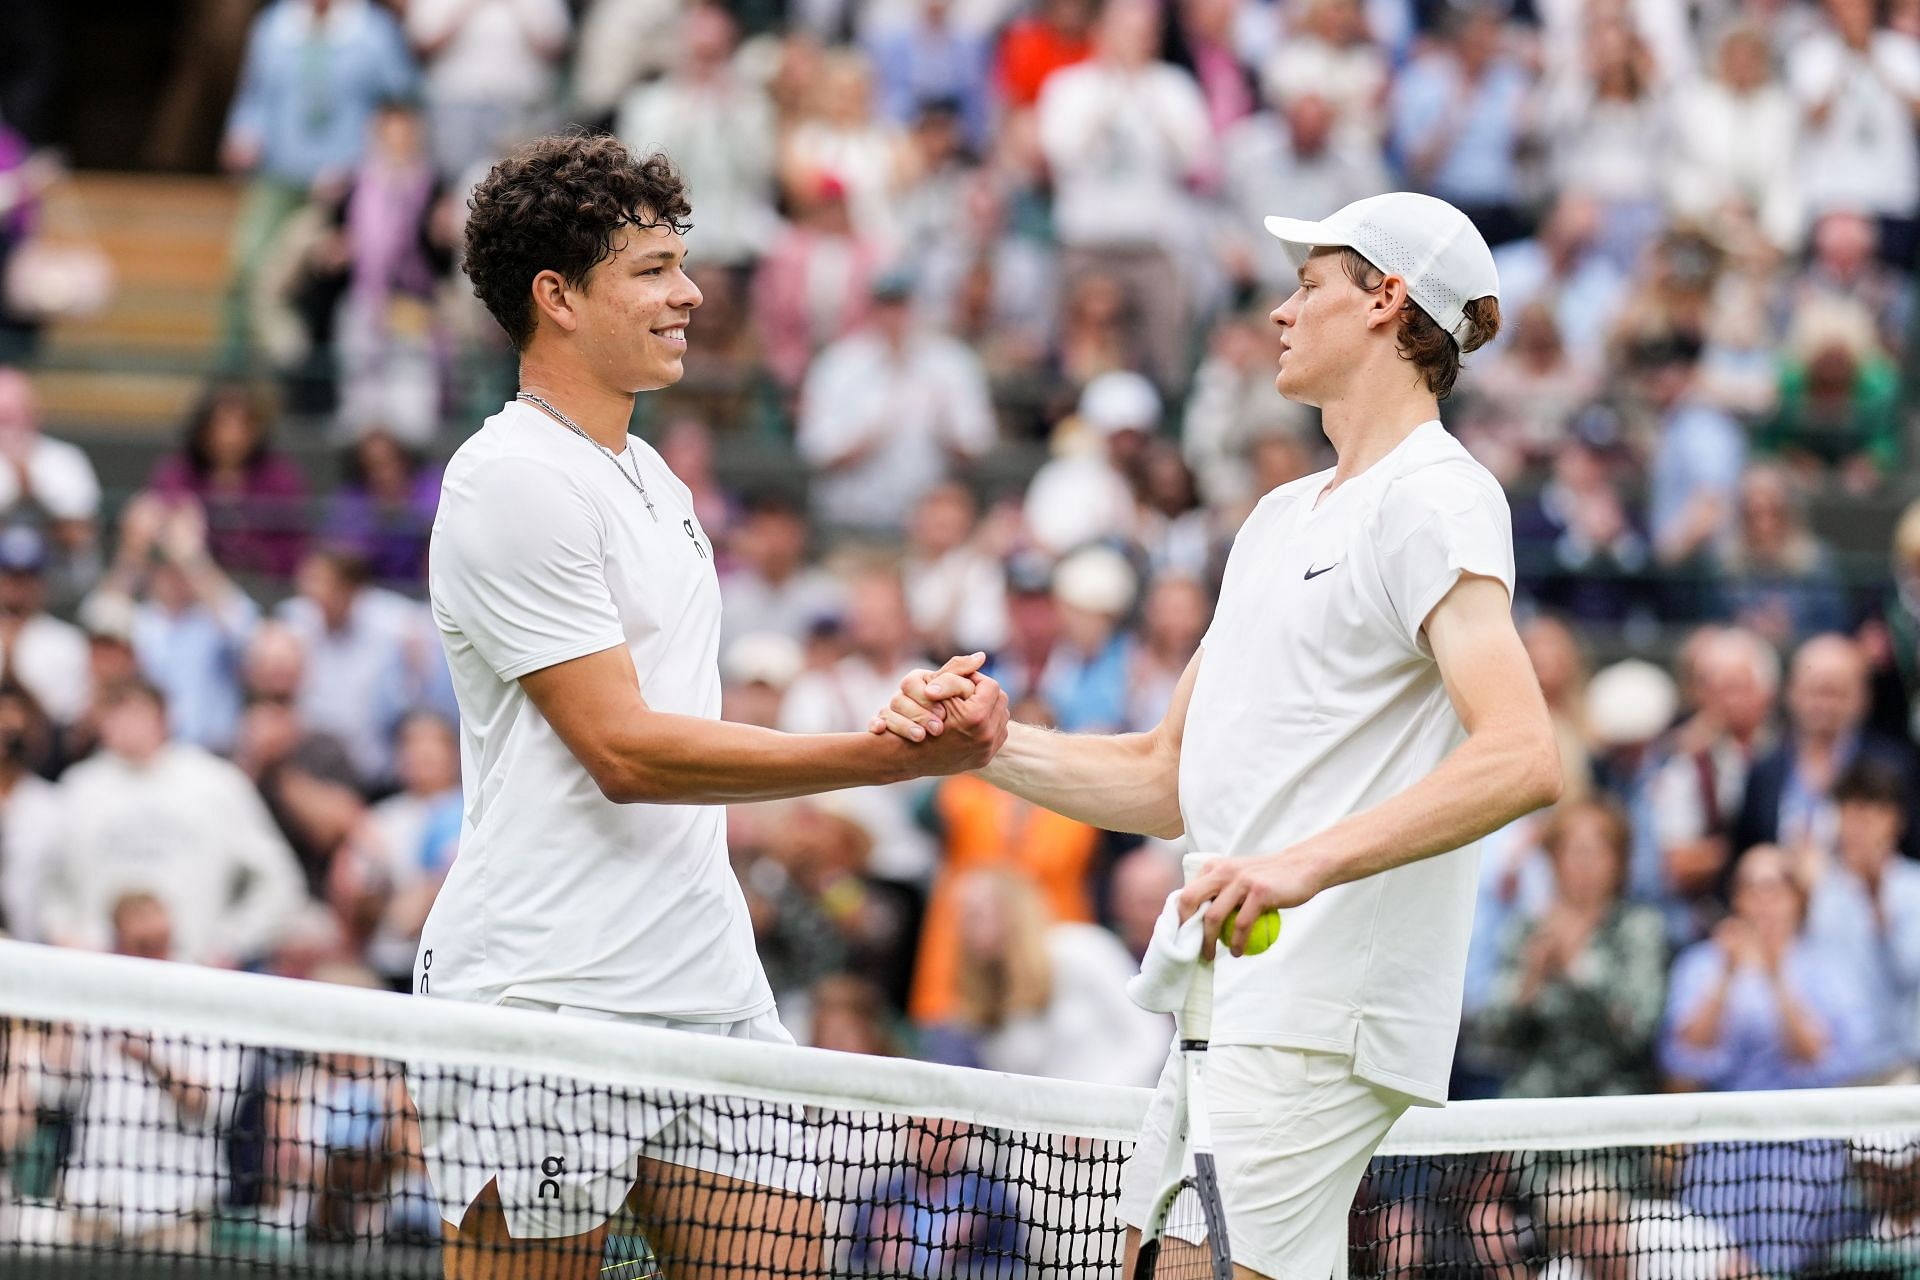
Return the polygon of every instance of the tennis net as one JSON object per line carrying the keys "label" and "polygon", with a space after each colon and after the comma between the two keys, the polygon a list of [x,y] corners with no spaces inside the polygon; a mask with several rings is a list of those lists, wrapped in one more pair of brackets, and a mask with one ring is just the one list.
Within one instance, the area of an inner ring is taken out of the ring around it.
{"label": "tennis net", "polygon": [[[473,1276],[868,1276],[1016,1280],[1118,1276],[1123,1240],[1113,1218],[1122,1168],[1147,1092],[974,1072],[34,947],[0,942],[0,1276],[136,1275],[440,1276],[444,1265],[438,1187],[456,1201],[493,1180],[510,1235],[548,1235],[613,1222],[558,1261],[499,1266],[497,1238],[453,1260]],[[1349,1222],[1353,1275],[1545,1280],[1683,1280],[1828,1275],[1920,1278],[1920,1088],[1474,1104],[1408,1112],[1370,1169]]]}

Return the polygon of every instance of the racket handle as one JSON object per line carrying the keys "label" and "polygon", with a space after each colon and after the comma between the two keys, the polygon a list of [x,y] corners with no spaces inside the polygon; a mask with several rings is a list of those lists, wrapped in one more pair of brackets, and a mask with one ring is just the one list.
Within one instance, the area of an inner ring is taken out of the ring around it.
{"label": "racket handle", "polygon": [[1176,1020],[1178,1038],[1183,1042],[1192,1041],[1204,1043],[1209,1040],[1213,1005],[1214,965],[1204,962],[1196,966],[1183,1007]]}

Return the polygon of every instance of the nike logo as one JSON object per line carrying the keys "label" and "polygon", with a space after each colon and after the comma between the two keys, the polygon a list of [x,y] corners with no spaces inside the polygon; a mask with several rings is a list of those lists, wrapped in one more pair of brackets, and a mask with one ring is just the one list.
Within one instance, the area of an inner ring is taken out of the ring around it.
{"label": "nike logo", "polygon": [[1318,569],[1309,568],[1306,572],[1303,580],[1311,580],[1316,577],[1328,572],[1337,567],[1339,562],[1335,563],[1324,568]]}

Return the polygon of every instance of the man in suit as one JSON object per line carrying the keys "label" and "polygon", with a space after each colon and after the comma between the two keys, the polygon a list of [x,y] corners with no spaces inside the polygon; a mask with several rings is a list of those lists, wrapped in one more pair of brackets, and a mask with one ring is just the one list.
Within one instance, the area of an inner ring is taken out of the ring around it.
{"label": "man in suit", "polygon": [[1839,634],[1823,634],[1806,641],[1794,656],[1785,693],[1790,729],[1781,742],[1753,766],[1733,833],[1736,852],[1764,842],[1794,848],[1810,842],[1820,847],[1830,847],[1838,814],[1830,796],[1835,777],[1855,759],[1873,759],[1896,771],[1907,780],[1908,819],[1901,849],[1910,857],[1920,856],[1920,812],[1914,805],[1920,790],[1912,747],[1862,728],[1868,708],[1868,670],[1864,655],[1854,640]]}

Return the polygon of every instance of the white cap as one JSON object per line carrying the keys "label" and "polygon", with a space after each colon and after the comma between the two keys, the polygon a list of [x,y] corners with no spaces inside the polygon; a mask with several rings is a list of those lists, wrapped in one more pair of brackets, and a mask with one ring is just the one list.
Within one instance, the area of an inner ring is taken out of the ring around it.
{"label": "white cap", "polygon": [[1057,565],[1053,579],[1053,592],[1059,603],[1089,612],[1118,617],[1131,608],[1137,589],[1137,576],[1125,557],[1108,546],[1093,543],[1074,552]]}
{"label": "white cap", "polygon": [[1121,430],[1132,429],[1151,433],[1158,425],[1162,411],[1162,401],[1152,382],[1139,373],[1128,370],[1114,370],[1096,376],[1085,387],[1079,400],[1076,415],[1082,423],[1102,436],[1109,436]]}
{"label": "white cap", "polygon": [[1466,215],[1445,200],[1411,192],[1393,192],[1352,202],[1320,222],[1269,216],[1263,225],[1284,243],[1297,271],[1313,249],[1331,247],[1353,248],[1382,272],[1403,277],[1413,301],[1461,344],[1471,332],[1463,309],[1475,299],[1500,296],[1497,273],[1490,248]]}

